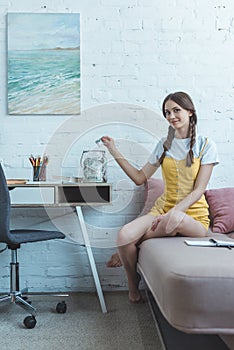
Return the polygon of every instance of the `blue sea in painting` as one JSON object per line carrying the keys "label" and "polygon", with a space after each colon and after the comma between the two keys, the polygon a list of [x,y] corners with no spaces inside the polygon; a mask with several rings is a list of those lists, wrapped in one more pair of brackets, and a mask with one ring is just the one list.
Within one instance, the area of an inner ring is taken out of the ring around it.
{"label": "blue sea in painting", "polygon": [[58,49],[48,50],[14,50],[8,51],[8,114],[80,114],[80,49]]}

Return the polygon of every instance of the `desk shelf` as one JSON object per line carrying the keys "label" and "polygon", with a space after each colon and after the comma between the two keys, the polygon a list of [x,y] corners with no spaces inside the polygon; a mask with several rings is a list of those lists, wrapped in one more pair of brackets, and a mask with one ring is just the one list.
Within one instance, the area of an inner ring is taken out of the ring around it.
{"label": "desk shelf", "polygon": [[91,187],[86,185],[80,186],[65,186],[61,185],[56,187],[55,198],[55,202],[60,205],[63,204],[70,205],[75,205],[73,204],[78,203],[81,205],[93,203],[91,204],[105,204],[110,202],[110,191],[109,186],[102,186],[96,185],[95,187]]}

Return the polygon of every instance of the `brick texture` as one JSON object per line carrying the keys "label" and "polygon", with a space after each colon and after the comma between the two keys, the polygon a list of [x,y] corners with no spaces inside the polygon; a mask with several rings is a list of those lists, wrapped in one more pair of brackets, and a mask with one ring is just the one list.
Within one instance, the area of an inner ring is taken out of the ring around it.
{"label": "brick texture", "polygon": [[[233,101],[234,77],[233,54],[234,24],[233,17],[234,5],[231,0],[215,3],[211,0],[205,1],[168,0],[163,2],[148,0],[118,0],[56,1],[2,0],[0,6],[0,58],[2,65],[0,72],[0,120],[1,124],[0,141],[1,157],[8,177],[32,178],[32,170],[27,157],[31,154],[41,154],[45,151],[49,155],[48,179],[53,179],[53,175],[79,176],[79,162],[82,150],[96,148],[94,141],[106,133],[114,137],[120,149],[133,164],[140,167],[145,163],[156,141],[166,134],[167,126],[161,114],[161,103],[167,93],[180,90],[188,92],[194,100],[199,120],[198,131],[216,141],[220,157],[220,165],[215,168],[209,188],[233,186],[234,158],[233,154],[234,144]],[[7,25],[6,16],[8,12],[53,13],[81,13],[81,115],[71,116],[54,115],[50,116],[11,116],[7,114],[7,52],[6,39]],[[96,208],[85,208],[84,212],[103,288],[113,290],[126,288],[126,280],[122,269],[107,269],[105,264],[109,256],[115,249],[115,236],[121,226],[134,218],[140,213],[143,203],[143,187],[138,188],[131,183],[108,154],[108,181],[113,183],[113,205]],[[85,250],[73,241],[40,243],[23,246],[19,256],[22,263],[22,278],[21,287],[28,286],[33,290],[65,291],[93,290],[94,286]],[[52,227],[44,211],[35,209],[31,213],[21,210],[12,210],[12,226]],[[80,232],[75,216],[59,211],[53,211],[57,223],[67,234],[78,239]],[[0,254],[0,267],[1,289],[8,289],[8,253]]]}

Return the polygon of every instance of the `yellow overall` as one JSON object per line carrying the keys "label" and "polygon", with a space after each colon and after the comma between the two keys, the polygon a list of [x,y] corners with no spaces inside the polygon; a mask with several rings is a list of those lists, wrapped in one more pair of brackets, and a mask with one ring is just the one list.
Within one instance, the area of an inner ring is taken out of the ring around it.
{"label": "yellow overall", "polygon": [[[178,203],[192,192],[196,178],[200,168],[201,164],[201,157],[203,152],[206,145],[205,145],[200,153],[198,158],[194,158],[194,162],[190,167],[186,167],[186,159],[179,160],[175,160],[174,158],[165,157],[162,163],[162,174],[164,182],[164,192],[156,201],[149,214],[156,216],[164,214],[174,207]],[[204,225],[207,230],[210,223],[209,216],[208,205],[205,198],[204,193],[200,199],[191,206],[186,210],[186,214],[187,214]]]}

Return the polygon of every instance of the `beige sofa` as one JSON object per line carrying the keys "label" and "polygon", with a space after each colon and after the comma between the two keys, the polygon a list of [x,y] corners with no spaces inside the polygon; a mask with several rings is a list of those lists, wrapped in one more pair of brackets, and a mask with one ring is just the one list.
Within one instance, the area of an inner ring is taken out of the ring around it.
{"label": "beige sofa", "polygon": [[[146,241],[141,244],[139,254],[138,267],[155,299],[161,312],[169,323],[176,328],[187,333],[219,334],[234,335],[234,249],[230,249],[218,247],[206,247],[188,246],[185,242],[185,237],[167,237],[153,239]],[[219,214],[220,218],[214,216],[218,213],[213,212],[212,225],[207,237],[202,240],[209,240],[210,237],[233,242],[233,233],[215,233],[211,230],[221,224],[221,229],[215,229],[220,231],[231,230],[227,227],[224,227],[228,220],[225,216],[227,213],[223,213],[224,205],[218,197],[221,192],[215,190],[211,193],[207,192],[207,199],[212,193],[212,199],[218,199],[218,203],[222,206],[222,212]],[[144,211],[147,211],[152,204],[152,197],[159,196],[163,189],[161,180],[155,178],[150,185],[152,190],[153,187],[154,194],[148,194]],[[234,193],[227,188],[222,195],[230,208],[230,199]],[[210,208],[210,212],[215,208]],[[209,198],[212,205],[213,201]],[[224,217],[224,224],[222,221]]]}

